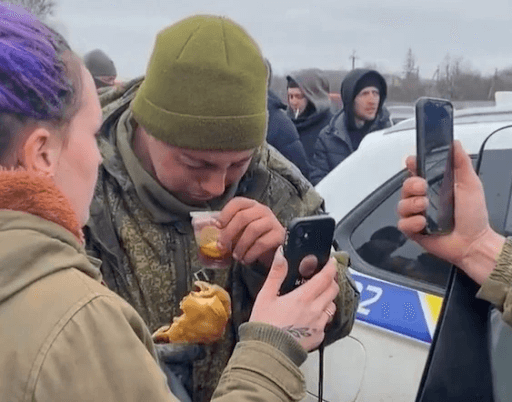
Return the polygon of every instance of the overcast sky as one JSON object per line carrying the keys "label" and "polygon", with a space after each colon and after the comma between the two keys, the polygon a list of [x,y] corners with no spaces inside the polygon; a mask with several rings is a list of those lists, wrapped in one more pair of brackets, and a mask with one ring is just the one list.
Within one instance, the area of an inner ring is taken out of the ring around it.
{"label": "overcast sky", "polygon": [[275,73],[281,74],[302,68],[315,67],[326,69],[351,69],[351,53],[356,50],[356,68],[371,63],[384,73],[401,72],[407,50],[411,48],[416,57],[421,76],[430,78],[447,53],[454,57],[463,57],[469,67],[486,74],[493,73],[495,68],[512,67],[512,6],[509,0],[466,1],[452,0],[393,0],[387,5],[385,0],[359,0],[351,2],[344,0],[134,0],[56,0],[59,6],[56,17],[77,52],[82,54],[95,48],[101,48],[114,60],[120,77],[129,78],[143,74],[154,43],[156,33],[163,28],[187,16],[197,13],[220,14],[231,18],[244,27],[259,43],[264,54],[271,62]]}

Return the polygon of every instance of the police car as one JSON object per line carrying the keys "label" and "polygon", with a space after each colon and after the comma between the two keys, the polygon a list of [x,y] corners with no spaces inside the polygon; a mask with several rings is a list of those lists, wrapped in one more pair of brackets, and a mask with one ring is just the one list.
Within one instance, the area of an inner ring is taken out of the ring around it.
{"label": "police car", "polygon": [[[405,120],[388,129],[372,133],[363,140],[359,148],[328,175],[315,188],[325,199],[327,210],[337,223],[334,239],[340,249],[351,253],[351,271],[362,297],[357,311],[357,320],[350,335],[325,349],[324,401],[394,401],[414,402],[435,330],[451,265],[426,253],[396,229],[397,217],[396,210],[402,183],[406,177],[405,158],[415,153],[415,119]],[[454,139],[459,139],[476,165],[481,146],[494,131],[504,135],[506,142],[498,147],[512,149],[512,103],[499,103],[496,106],[454,111]],[[510,151],[507,157],[489,157],[484,184],[492,224],[493,212],[508,206],[510,195],[501,189],[510,187],[512,165]],[[308,395],[306,401],[317,401],[318,390],[318,354],[312,353],[302,368],[307,376]],[[496,178],[506,178],[508,187]]]}

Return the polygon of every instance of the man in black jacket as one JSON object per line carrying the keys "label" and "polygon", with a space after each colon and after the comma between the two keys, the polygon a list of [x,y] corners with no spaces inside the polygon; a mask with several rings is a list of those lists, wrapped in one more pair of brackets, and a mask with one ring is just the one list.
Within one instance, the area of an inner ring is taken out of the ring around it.
{"label": "man in black jacket", "polygon": [[343,108],[331,120],[329,124],[320,133],[315,145],[313,157],[310,161],[311,165],[310,180],[315,185],[349,155],[357,149],[364,136],[371,132],[391,126],[389,113],[383,105],[387,94],[387,86],[384,78],[377,71],[365,69],[354,69],[346,76],[341,85],[341,96],[343,103]]}

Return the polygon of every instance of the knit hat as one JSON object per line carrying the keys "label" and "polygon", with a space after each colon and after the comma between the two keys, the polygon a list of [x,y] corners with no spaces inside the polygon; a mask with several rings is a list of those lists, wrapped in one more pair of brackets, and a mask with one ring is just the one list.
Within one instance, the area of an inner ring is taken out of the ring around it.
{"label": "knit hat", "polygon": [[376,87],[381,95],[383,92],[383,85],[381,76],[370,71],[359,79],[354,89],[354,99],[364,88],[371,87]]}
{"label": "knit hat", "polygon": [[103,82],[96,79],[98,77],[117,77],[117,72],[114,63],[103,51],[99,49],[95,49],[84,56],[84,63],[91,74],[95,80],[96,86],[99,87],[106,86]]}
{"label": "knit hat", "polygon": [[149,134],[166,143],[183,148],[219,150],[245,150],[258,147],[264,142],[267,122],[266,93],[267,69],[258,46],[242,27],[223,17],[201,15],[185,19],[165,29],[158,34],[145,79],[132,102],[132,111],[136,120]]}

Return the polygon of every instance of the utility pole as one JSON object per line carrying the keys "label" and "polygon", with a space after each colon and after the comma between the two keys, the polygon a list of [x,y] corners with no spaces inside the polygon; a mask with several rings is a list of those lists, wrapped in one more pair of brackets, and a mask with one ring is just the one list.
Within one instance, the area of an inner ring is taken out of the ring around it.
{"label": "utility pole", "polygon": [[488,94],[488,98],[490,101],[493,97],[496,91],[498,76],[498,69],[496,68],[492,79],[490,88]]}
{"label": "utility pole", "polygon": [[356,69],[355,68],[355,59],[359,59],[358,58],[356,55],[356,51],[354,49],[352,53],[352,55],[348,58],[352,60],[352,70]]}

